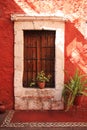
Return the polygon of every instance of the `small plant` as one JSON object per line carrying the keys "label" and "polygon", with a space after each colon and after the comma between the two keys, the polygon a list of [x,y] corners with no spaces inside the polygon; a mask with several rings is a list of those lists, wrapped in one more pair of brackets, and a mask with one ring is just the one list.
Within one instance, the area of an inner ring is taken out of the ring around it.
{"label": "small plant", "polygon": [[87,94],[85,90],[87,90],[87,78],[86,80],[87,75],[84,75],[80,74],[80,73],[77,69],[73,77],[70,77],[70,79],[67,84],[66,82],[64,85],[63,94],[64,102],[66,106],[66,110],[67,112],[74,103],[75,99],[77,95],[83,95],[87,96]]}
{"label": "small plant", "polygon": [[36,79],[32,79],[34,80],[30,83],[30,87],[35,85],[36,84],[38,83],[36,82],[49,82],[52,76],[49,74],[46,76],[45,72],[42,70],[40,73],[39,71],[36,77]]}

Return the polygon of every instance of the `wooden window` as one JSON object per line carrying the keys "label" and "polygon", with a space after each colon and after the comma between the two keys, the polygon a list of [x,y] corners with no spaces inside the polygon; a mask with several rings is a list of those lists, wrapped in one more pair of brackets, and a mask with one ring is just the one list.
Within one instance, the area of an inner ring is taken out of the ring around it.
{"label": "wooden window", "polygon": [[38,31],[40,30],[29,30],[27,31],[28,30],[24,31],[24,65],[23,82],[23,86],[25,87],[29,87],[29,84],[33,78],[34,80],[38,72],[41,72],[39,71],[44,70],[46,74],[50,74],[49,73],[53,76],[52,77],[50,82],[46,84],[46,87],[50,88],[54,88],[55,87],[54,83],[55,77],[55,70],[54,72],[55,68],[55,31],[50,31],[44,30]]}

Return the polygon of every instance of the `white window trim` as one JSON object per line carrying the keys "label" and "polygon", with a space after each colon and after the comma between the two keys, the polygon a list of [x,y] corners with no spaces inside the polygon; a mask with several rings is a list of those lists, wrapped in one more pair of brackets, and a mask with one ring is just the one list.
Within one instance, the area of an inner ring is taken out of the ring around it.
{"label": "white window trim", "polygon": [[[43,92],[46,94],[47,91],[47,96],[51,96],[52,98],[52,100],[61,101],[62,96],[62,91],[64,84],[64,44],[65,22],[64,18],[56,16],[35,16],[21,15],[17,15],[15,14],[11,16],[11,18],[14,22],[14,40],[15,38],[14,45],[14,87],[15,105],[15,109],[32,109],[32,106],[31,108],[27,106],[25,104],[29,103],[28,102],[27,99],[29,97],[36,96],[42,92]],[[24,46],[24,41],[23,30],[43,30],[41,29],[48,30],[55,30],[56,34],[55,45],[55,88],[46,88],[42,90],[40,89],[34,89],[24,88],[23,85],[23,74],[24,56],[23,58],[24,51],[23,44]],[[25,96],[26,100],[25,102],[22,100]],[[63,108],[63,102],[61,102],[61,108]],[[42,96],[42,95],[43,94],[39,95]],[[21,100],[22,104],[20,102]],[[59,108],[60,110],[60,105]],[[55,109],[57,108],[52,108]],[[26,101],[27,103],[25,103]]]}

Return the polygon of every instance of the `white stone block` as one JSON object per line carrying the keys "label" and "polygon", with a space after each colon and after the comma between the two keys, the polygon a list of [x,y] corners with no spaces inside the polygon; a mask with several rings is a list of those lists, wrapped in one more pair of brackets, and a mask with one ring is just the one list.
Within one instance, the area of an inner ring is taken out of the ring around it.
{"label": "white stone block", "polygon": [[24,68],[23,63],[23,59],[22,59],[19,57],[14,57],[14,69],[20,71],[22,71]]}
{"label": "white stone block", "polygon": [[48,100],[49,99],[45,100],[43,98],[43,110],[51,110],[52,109],[51,106],[51,100],[50,99]]}
{"label": "white stone block", "polygon": [[24,51],[23,46],[22,44],[14,44],[14,50],[15,48],[14,55],[16,57],[21,57],[19,58],[24,59],[23,56],[24,52],[23,54]]}
{"label": "white stone block", "polygon": [[[14,34],[15,32],[15,39],[14,43],[17,44],[22,44],[23,46],[23,30],[15,30]],[[19,36],[20,36],[20,37],[19,38]]]}
{"label": "white stone block", "polygon": [[21,85],[22,86],[23,73],[21,71],[17,70],[15,70],[14,73],[14,85],[15,87],[19,87],[19,89]]}
{"label": "white stone block", "polygon": [[34,98],[30,99],[28,101],[28,110],[42,110],[42,103],[39,99],[39,98],[36,99]]}
{"label": "white stone block", "polygon": [[19,97],[15,97],[15,109],[18,110],[27,110],[28,109],[27,106],[27,100]]}

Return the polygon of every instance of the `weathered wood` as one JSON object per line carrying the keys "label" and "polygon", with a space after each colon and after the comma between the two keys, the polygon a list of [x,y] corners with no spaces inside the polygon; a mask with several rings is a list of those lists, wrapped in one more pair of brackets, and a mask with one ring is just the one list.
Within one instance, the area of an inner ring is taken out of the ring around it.
{"label": "weathered wood", "polygon": [[49,87],[53,86],[54,88],[54,74],[55,76],[54,72],[55,64],[54,65],[55,61],[54,63],[55,57],[55,31],[40,30],[36,31],[38,30],[33,30],[29,31],[25,31],[24,34],[24,73],[23,80],[24,86],[28,86],[29,82],[34,78],[36,77],[36,74],[42,70],[44,70],[46,74],[50,74],[49,73],[53,76],[51,82],[48,87]]}

